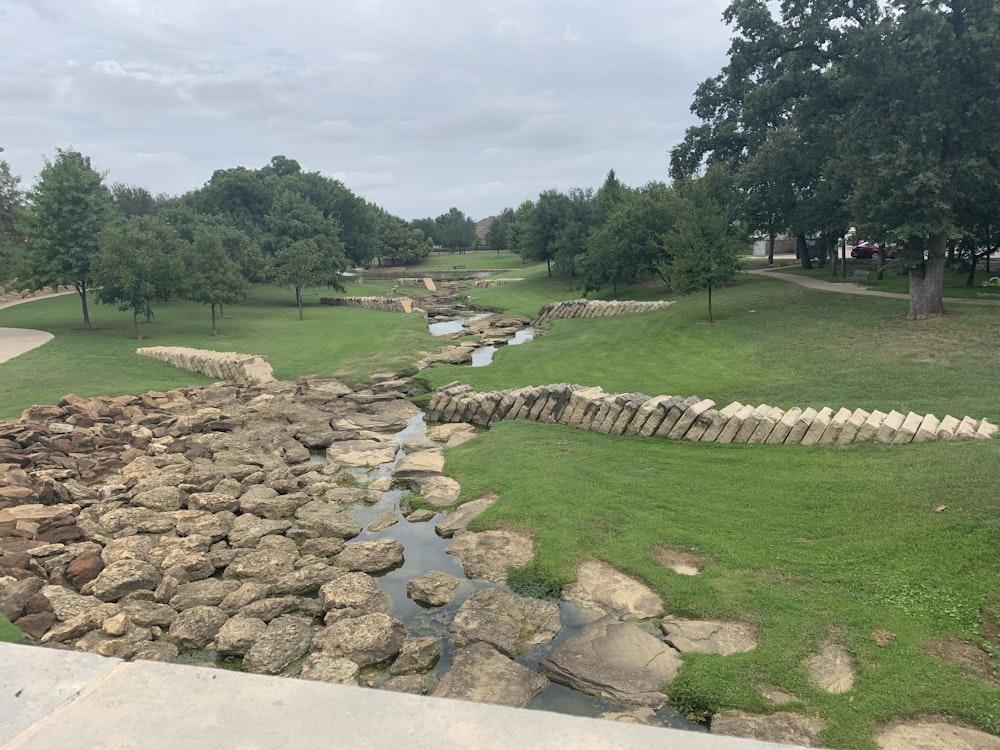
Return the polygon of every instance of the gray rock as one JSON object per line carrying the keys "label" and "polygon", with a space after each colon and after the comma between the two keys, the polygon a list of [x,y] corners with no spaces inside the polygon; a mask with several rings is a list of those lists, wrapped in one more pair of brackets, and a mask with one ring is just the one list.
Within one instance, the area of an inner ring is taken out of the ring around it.
{"label": "gray rock", "polygon": [[292,526],[292,522],[288,520],[276,520],[262,519],[252,514],[244,513],[236,518],[228,535],[229,542],[233,547],[246,548],[255,547],[261,538],[270,535],[282,534]]}
{"label": "gray rock", "polygon": [[267,583],[248,581],[242,583],[239,588],[224,597],[218,606],[230,616],[234,615],[242,608],[252,603],[265,598],[271,594],[272,586]]}
{"label": "gray rock", "polygon": [[166,512],[178,510],[186,506],[188,494],[172,484],[166,484],[136,494],[132,500],[132,505],[148,508],[155,511]]}
{"label": "gray rock", "polygon": [[510,567],[522,567],[533,559],[535,552],[535,542],[530,537],[513,531],[495,530],[478,533],[463,531],[456,533],[446,552],[460,558],[466,577],[505,583],[507,571]]}
{"label": "gray rock", "polygon": [[391,462],[395,459],[397,447],[395,443],[372,440],[350,440],[335,442],[328,447],[327,452],[328,460],[332,463],[337,463],[349,466],[371,468]]}
{"label": "gray rock", "polygon": [[362,615],[374,613],[388,613],[390,609],[388,597],[377,581],[368,574],[360,572],[350,572],[339,576],[322,586],[318,592],[326,613],[325,624],[330,624],[340,619],[358,617]]}
{"label": "gray rock", "polygon": [[375,613],[353,618],[347,618],[339,620],[317,632],[314,637],[312,649],[331,656],[348,658],[363,667],[379,663],[395,657],[399,652],[407,636],[406,627],[402,622],[383,613]]}
{"label": "gray rock", "polygon": [[407,674],[393,677],[381,684],[380,689],[416,695],[427,695],[429,691],[427,683],[424,677],[418,674]]}
{"label": "gray rock", "polygon": [[438,535],[444,538],[451,538],[457,532],[466,529],[470,521],[482,513],[500,498],[495,494],[488,494],[463,504],[449,513],[435,525],[435,530]]}
{"label": "gray rock", "polygon": [[282,615],[268,623],[266,630],[256,641],[243,658],[244,667],[250,672],[275,675],[284,671],[292,662],[308,653],[312,638],[312,631],[309,623],[297,617],[286,615]]}
{"label": "gray rock", "polygon": [[239,491],[240,484],[232,479],[235,489],[231,487],[229,492],[220,492],[216,485],[216,491],[208,492],[192,493],[187,499],[187,507],[192,510],[201,510],[213,513],[224,512],[235,512],[239,507],[239,502],[235,493]]}
{"label": "gray rock", "polygon": [[255,549],[240,549],[233,561],[224,571],[224,576],[228,578],[273,583],[281,577],[292,572],[298,557],[297,550],[292,541],[292,550],[276,545],[263,545]]}
{"label": "gray rock", "polygon": [[431,506],[437,508],[446,508],[457,502],[461,492],[461,486],[454,478],[443,476],[418,477],[408,480],[410,487],[424,499]]}
{"label": "gray rock", "polygon": [[167,641],[153,641],[151,642],[144,642],[137,645],[132,655],[133,660],[142,660],[168,663],[172,663],[176,661],[179,655],[179,650],[176,645]]}
{"label": "gray rock", "polygon": [[268,622],[284,614],[293,614],[308,618],[322,617],[323,611],[321,605],[308,597],[288,596],[259,599],[246,605],[239,610],[239,614],[258,618]]}
{"label": "gray rock", "polygon": [[741,623],[689,620],[678,618],[666,618],[661,623],[660,627],[664,634],[666,642],[681,653],[691,652],[727,655],[753,650],[757,645],[756,633],[751,626]]}
{"label": "gray rock", "polygon": [[396,524],[399,519],[398,512],[391,510],[384,513],[377,519],[369,525],[366,529],[369,533],[377,533]]}
{"label": "gray rock", "polygon": [[147,601],[131,601],[121,605],[123,610],[134,624],[141,627],[169,627],[178,614],[174,608],[164,604]]}
{"label": "gray rock", "polygon": [[806,663],[810,676],[814,683],[827,692],[835,694],[845,693],[853,688],[854,678],[853,664],[850,656],[844,648],[837,644],[828,644],[817,654],[813,655],[807,659]]}
{"label": "gray rock", "polygon": [[521,596],[501,589],[495,588],[475,591],[458,610],[450,628],[451,641],[456,645],[461,646],[480,641],[488,643],[505,655],[512,658],[527,647],[551,640],[561,628],[558,606],[553,602]]}
{"label": "gray rock", "polygon": [[681,664],[677,652],[633,623],[625,623],[606,617],[584,627],[558,647],[540,665],[540,671],[554,680],[586,693],[599,695],[629,706],[644,706],[657,709],[666,704],[666,697],[659,689],[675,677]]}
{"label": "gray rock", "polygon": [[168,634],[183,649],[199,648],[213,641],[219,630],[229,618],[219,607],[203,606],[197,606],[180,613],[174,620],[169,629]]}
{"label": "gray rock", "polygon": [[319,538],[309,538],[301,542],[300,551],[302,555],[311,555],[331,562],[335,561],[336,555],[342,551],[346,543],[342,538],[334,537],[321,537]]}
{"label": "gray rock", "polygon": [[323,562],[315,562],[307,565],[300,565],[293,571],[283,575],[275,581],[273,588],[275,594],[285,594],[303,596],[310,596],[315,595],[322,585],[334,579],[344,573],[341,568],[331,566]]}
{"label": "gray rock", "polygon": [[403,547],[399,542],[389,539],[381,539],[370,541],[347,544],[342,552],[337,555],[337,564],[346,567],[351,570],[369,573],[383,572],[399,566],[403,563]]}
{"label": "gray rock", "polygon": [[183,611],[196,606],[218,606],[227,596],[241,587],[237,581],[229,580],[207,579],[180,585],[176,593],[168,602],[169,606],[178,611]]}
{"label": "gray rock", "polygon": [[300,528],[320,537],[335,537],[343,539],[350,539],[361,533],[362,527],[353,519],[344,512],[338,504],[321,500],[314,500],[299,507],[295,514]]}
{"label": "gray rock", "polygon": [[450,667],[442,677],[432,694],[437,697],[460,699],[523,708],[549,684],[547,679],[524,666],[512,661],[487,644],[480,642],[459,651]]}
{"label": "gray rock", "polygon": [[824,725],[824,721],[820,718],[785,712],[780,712],[768,715],[758,715],[737,711],[725,711],[714,715],[711,720],[711,733],[806,747],[824,747],[818,736]]}
{"label": "gray rock", "polygon": [[320,653],[312,653],[304,661],[299,676],[303,679],[346,685],[357,685],[360,673],[359,665],[349,659],[338,657],[333,657]]}
{"label": "gray rock", "polygon": [[391,675],[406,675],[426,672],[432,669],[441,657],[442,645],[440,639],[428,636],[424,637],[407,638],[389,670]]}
{"label": "gray rock", "polygon": [[115,601],[129,593],[144,589],[155,590],[162,577],[159,571],[151,564],[143,560],[134,560],[124,559],[112,563],[103,570],[92,583],[92,591],[94,596],[103,601]]}
{"label": "gray rock", "polygon": [[144,507],[125,507],[109,511],[100,516],[99,521],[100,526],[109,534],[117,534],[130,530],[143,533],[158,534],[166,533],[174,529],[175,521],[172,515]]}
{"label": "gray rock", "polygon": [[420,577],[409,581],[406,586],[407,596],[419,604],[432,607],[442,606],[450,602],[456,588],[461,583],[460,579],[439,571],[431,571]]}
{"label": "gray rock", "polygon": [[61,586],[45,585],[40,589],[41,595],[48,601],[53,612],[59,621],[66,621],[101,604],[101,600],[93,596],[87,596],[81,595]]}
{"label": "gray rock", "polygon": [[647,585],[623,573],[607,563],[597,560],[591,560],[580,564],[577,570],[577,582],[564,591],[563,598],[622,620],[645,619],[660,616],[663,611],[663,602],[661,597]]}
{"label": "gray rock", "polygon": [[974,728],[961,726],[945,721],[924,720],[920,721],[896,722],[876,729],[872,739],[880,750],[1000,750],[1000,737]]}
{"label": "gray rock", "polygon": [[149,552],[159,544],[161,537],[150,535],[141,535],[114,539],[109,541],[101,552],[101,556],[106,566],[114,562],[125,559],[147,559]]}
{"label": "gray rock", "polygon": [[433,475],[441,475],[444,467],[444,456],[439,450],[426,450],[406,455],[393,467],[393,476],[399,479],[411,479]]}
{"label": "gray rock", "polygon": [[299,507],[305,504],[310,499],[306,495],[299,493],[281,495],[271,487],[260,485],[256,485],[247,489],[239,499],[240,510],[245,513],[251,513],[259,517],[269,519],[279,519],[291,517]]}
{"label": "gray rock", "polygon": [[257,618],[236,615],[227,620],[220,628],[215,636],[214,647],[217,652],[223,655],[234,655],[243,656],[263,634],[267,629],[267,623]]}
{"label": "gray rock", "polygon": [[[104,621],[118,614],[121,610],[117,604],[107,603],[85,610],[54,626],[48,630],[41,639],[41,643],[63,643],[77,639],[92,631],[99,629]],[[101,634],[102,640],[105,635]]]}
{"label": "gray rock", "polygon": [[176,532],[183,537],[193,535],[210,538],[213,543],[226,538],[232,528],[236,516],[228,511],[211,512],[195,510],[176,511],[173,515],[176,521]]}
{"label": "gray rock", "polygon": [[429,509],[423,508],[425,509],[419,509],[405,515],[406,520],[411,523],[419,523],[431,520],[437,516],[437,512]]}

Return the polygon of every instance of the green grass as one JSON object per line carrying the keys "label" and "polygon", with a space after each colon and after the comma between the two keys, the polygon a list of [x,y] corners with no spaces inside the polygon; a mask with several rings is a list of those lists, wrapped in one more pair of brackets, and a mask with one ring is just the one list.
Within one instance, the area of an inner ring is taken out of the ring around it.
{"label": "green grass", "polygon": [[23,642],[23,635],[19,629],[4,617],[0,614],[0,642],[5,642],[18,644]]}
{"label": "green grass", "polygon": [[[909,293],[909,276],[897,263],[890,260],[885,267],[882,280],[876,279],[876,269],[873,261],[859,260],[849,260],[847,266],[847,277],[840,276],[840,265],[838,264],[838,275],[831,277],[829,267],[804,270],[797,264],[779,268],[777,272],[803,275],[834,283],[842,283],[853,284],[851,274],[858,269],[872,272],[867,287],[875,290],[905,294]],[[1000,300],[1000,295],[996,288],[983,288],[982,283],[1000,272],[996,271],[989,273],[977,271],[974,288],[966,288],[967,272],[950,269],[945,269],[942,292],[946,298],[961,299],[984,299],[983,294],[988,294],[991,298]]]}
{"label": "green grass", "polygon": [[[522,585],[550,590],[573,579],[576,563],[589,556],[606,560],[652,584],[664,597],[670,614],[747,620],[759,629],[762,643],[754,652],[726,657],[690,655],[669,691],[674,705],[693,714],[724,708],[771,711],[759,689],[783,689],[801,700],[790,709],[824,717],[828,747],[870,748],[873,725],[894,718],[936,713],[1000,733],[1000,689],[929,653],[950,638],[981,645],[1000,621],[1000,505],[996,502],[1000,440],[890,447],[868,444],[837,448],[690,445],[657,439],[612,437],[551,425],[501,422],[479,438],[447,451],[447,471],[463,484],[463,501],[492,490],[502,497],[477,524],[525,529],[539,540],[537,563],[522,575]],[[501,348],[489,368],[436,366],[419,374],[433,387],[457,379],[483,390],[560,382],[599,385],[608,391],[684,395],[773,406],[844,406],[1000,419],[995,383],[1000,367],[1000,309],[955,303],[943,318],[907,323],[907,301],[817,292],[776,279],[741,275],[737,282],[714,294],[716,323],[706,324],[706,295],[685,296],[669,309],[639,315],[553,322],[546,334],[527,345]],[[439,346],[417,317],[318,305],[319,291],[309,294],[305,321],[298,321],[290,290],[258,287],[247,304],[228,308],[217,340],[208,336],[208,310],[178,302],[158,308],[143,345],[176,344],[269,355],[278,376],[290,380],[309,373],[362,380],[376,370],[412,368],[418,352]],[[201,382],[205,379],[133,355],[129,315],[94,307],[95,332],[80,332],[78,300],[74,295],[0,310],[0,326],[36,327],[55,332],[55,341],[0,366],[0,414],[13,417],[29,403],[53,403],[60,395],[139,392]],[[525,282],[468,293],[476,303],[531,317],[547,302],[581,297],[578,284],[548,277],[543,265],[510,271]],[[843,696],[826,695],[810,685],[802,661],[828,638],[847,646],[859,670],[855,689]],[[698,577],[677,576],[654,559],[653,552],[664,545],[699,553],[708,561]],[[619,290],[621,299],[660,298],[662,283]],[[381,294],[392,285],[390,281],[349,287],[350,294]],[[878,647],[871,635],[876,628],[896,635],[890,646]],[[437,258],[449,268],[463,260]]]}
{"label": "green grass", "polygon": [[496,250],[472,250],[461,253],[434,251],[430,257],[418,263],[408,264],[407,268],[413,270],[453,270],[455,265],[461,265],[470,270],[517,269],[523,266],[521,256],[507,251],[502,251],[498,254]]}

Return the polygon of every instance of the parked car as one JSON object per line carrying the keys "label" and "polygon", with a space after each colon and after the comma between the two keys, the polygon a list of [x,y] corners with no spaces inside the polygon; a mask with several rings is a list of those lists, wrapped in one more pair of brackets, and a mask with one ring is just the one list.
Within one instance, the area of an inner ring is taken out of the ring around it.
{"label": "parked car", "polygon": [[[853,246],[851,250],[851,257],[857,259],[870,259],[878,263],[883,259],[883,249],[879,244],[866,241],[861,241]],[[885,258],[890,259],[895,259],[902,255],[903,247],[897,247],[885,252]]]}

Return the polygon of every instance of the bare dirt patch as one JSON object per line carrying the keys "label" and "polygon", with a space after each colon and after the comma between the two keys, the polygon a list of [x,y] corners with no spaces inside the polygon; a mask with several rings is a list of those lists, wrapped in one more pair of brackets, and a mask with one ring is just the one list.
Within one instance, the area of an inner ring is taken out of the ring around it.
{"label": "bare dirt patch", "polygon": [[943,660],[959,665],[973,677],[989,684],[1000,685],[1000,679],[990,655],[978,645],[954,637],[943,640],[937,640],[931,643],[926,649],[929,654]]}
{"label": "bare dirt patch", "polygon": [[659,547],[653,551],[652,555],[657,561],[681,575],[693,576],[699,574],[707,561],[706,557],[694,553],[671,547]]}
{"label": "bare dirt patch", "polygon": [[977,729],[952,723],[936,718],[926,718],[921,720],[891,722],[876,728],[873,737],[876,746],[882,750],[912,750],[917,747],[923,750],[1000,750],[1000,738]]}

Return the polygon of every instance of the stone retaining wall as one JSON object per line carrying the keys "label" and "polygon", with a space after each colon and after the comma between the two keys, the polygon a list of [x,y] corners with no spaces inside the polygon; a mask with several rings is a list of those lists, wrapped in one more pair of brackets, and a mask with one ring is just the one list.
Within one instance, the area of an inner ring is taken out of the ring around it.
{"label": "stone retaining wall", "polygon": [[434,290],[435,286],[433,280],[428,277],[422,277],[418,278],[396,278],[394,281],[397,287],[414,287]]}
{"label": "stone retaining wall", "polygon": [[586,318],[645,312],[667,307],[675,303],[671,301],[619,301],[585,300],[581,299],[552,303],[542,307],[532,324],[538,325],[556,318]]}
{"label": "stone retaining wall", "polygon": [[321,298],[320,303],[325,305],[354,307],[392,312],[413,313],[413,302],[411,298],[407,297],[393,298],[375,297],[345,296],[347,297]]}
{"label": "stone retaining wall", "polygon": [[495,287],[523,281],[523,278],[500,278],[496,279],[481,279],[474,282],[473,287],[478,289]]}
{"label": "stone retaining wall", "polygon": [[896,445],[917,442],[983,439],[992,437],[999,428],[984,419],[946,417],[890,412],[824,408],[792,408],[787,411],[766,405],[752,406],[735,402],[718,409],[714,401],[692,396],[649,396],[640,393],[610,394],[597,387],[561,384],[478,393],[466,384],[454,382],[437,390],[426,407],[427,420],[439,422],[468,422],[482,427],[504,419],[527,419],[614,434],[653,436],[704,442],[760,444],[842,445],[868,441]]}
{"label": "stone retaining wall", "polygon": [[214,378],[249,386],[272,382],[274,378],[271,366],[266,356],[204,350],[182,347],[147,347],[136,349],[137,354],[162,361],[179,368],[204,374]]}

